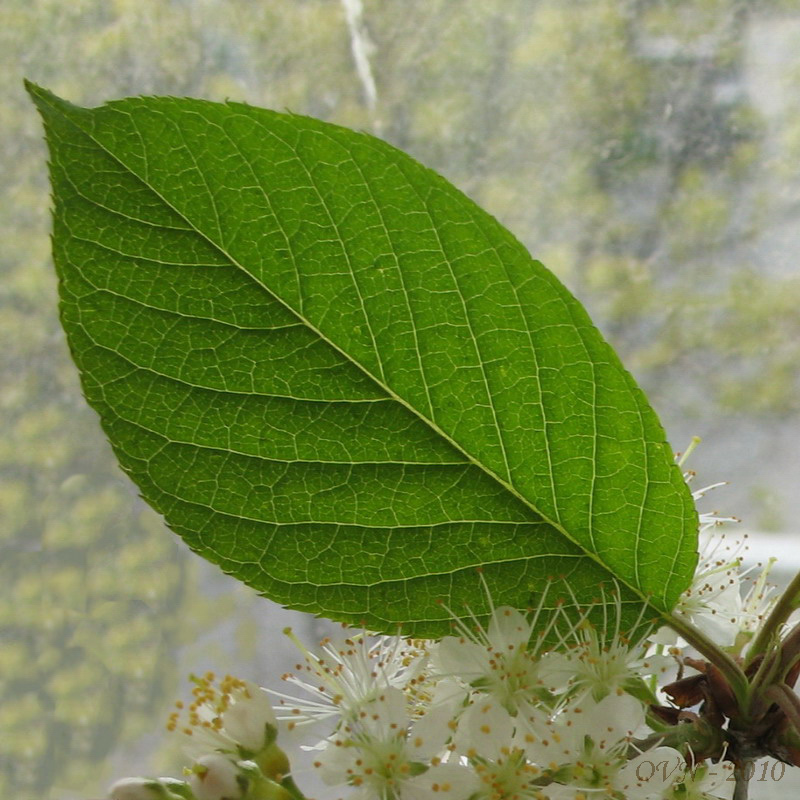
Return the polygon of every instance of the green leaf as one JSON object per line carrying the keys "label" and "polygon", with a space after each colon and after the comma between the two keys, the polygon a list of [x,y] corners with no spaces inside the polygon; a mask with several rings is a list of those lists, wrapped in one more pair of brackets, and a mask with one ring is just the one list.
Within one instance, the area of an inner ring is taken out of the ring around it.
{"label": "green leaf", "polygon": [[[381,140],[316,120],[240,105],[171,98],[129,98],[94,109],[79,109],[37,87],[28,87],[45,121],[54,196],[54,256],[60,280],[62,318],[88,401],[97,411],[121,464],[149,501],[194,550],[273,599],[292,607],[378,629],[437,636],[448,629],[446,605],[460,613],[466,603],[479,617],[489,610],[475,571],[480,566],[496,604],[548,605],[565,593],[582,604],[598,599],[598,584],[618,583],[627,612],[668,612],[691,579],[695,562],[697,519],[690,496],[653,410],[577,301],[512,235],[446,181]],[[559,577],[569,589],[545,591]]]}

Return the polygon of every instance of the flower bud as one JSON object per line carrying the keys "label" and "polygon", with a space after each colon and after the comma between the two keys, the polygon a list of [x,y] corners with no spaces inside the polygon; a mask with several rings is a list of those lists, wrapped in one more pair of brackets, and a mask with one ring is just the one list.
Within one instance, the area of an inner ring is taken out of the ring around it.
{"label": "flower bud", "polygon": [[123,778],[112,785],[109,790],[110,800],[169,800],[174,797],[160,781],[154,779],[140,778]]}
{"label": "flower bud", "polygon": [[167,791],[167,797],[171,800],[196,800],[195,796],[187,782],[167,777],[160,777],[159,781]]}
{"label": "flower bud", "polygon": [[193,773],[189,779],[189,785],[198,800],[237,800],[243,796],[243,790],[240,780],[240,773],[235,763],[220,754],[209,754],[198,759],[193,769]]}
{"label": "flower bud", "polygon": [[293,800],[293,796],[284,786],[264,775],[256,762],[247,760],[237,762],[240,773],[247,782],[247,800]]}
{"label": "flower bud", "polygon": [[283,786],[269,779],[263,779],[258,784],[256,797],[260,800],[292,800],[292,794]]}
{"label": "flower bud", "polygon": [[255,758],[256,763],[265,776],[279,781],[291,771],[290,764],[287,756],[283,750],[273,743],[261,751]]}
{"label": "flower bud", "polygon": [[246,749],[256,754],[274,741],[277,731],[277,722],[270,702],[266,692],[251,682],[244,682],[243,690],[238,691],[235,696],[237,700],[224,712],[223,722],[226,733]]}

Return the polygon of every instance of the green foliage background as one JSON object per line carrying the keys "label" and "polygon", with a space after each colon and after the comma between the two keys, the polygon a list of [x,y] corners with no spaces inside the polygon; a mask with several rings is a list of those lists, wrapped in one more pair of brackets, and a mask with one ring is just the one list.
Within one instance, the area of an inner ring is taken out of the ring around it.
{"label": "green foliage background", "polygon": [[[174,689],[174,648],[197,637],[214,620],[198,589],[197,566],[138,499],[117,469],[79,390],[55,314],[55,288],[49,253],[46,176],[40,125],[21,88],[24,75],[83,106],[130,94],[171,94],[243,100],[278,109],[286,108],[377,133],[442,173],[500,219],[576,292],[650,396],[677,447],[692,433],[708,434],[707,463],[720,466],[708,479],[734,478],[739,498],[733,509],[754,525],[784,526],[796,501],[788,492],[799,470],[788,444],[800,418],[800,277],[796,252],[800,143],[800,57],[769,70],[769,52],[800,53],[787,39],[800,23],[798,0],[595,0],[567,4],[556,0],[363,0],[363,23],[378,100],[371,106],[356,70],[345,13],[340,0],[5,0],[0,8],[0,99],[3,123],[0,282],[0,406],[5,430],[0,445],[0,737],[0,796],[42,798],[99,792],[109,751],[162,724],[159,710]],[[753,475],[749,454],[775,455]]]}

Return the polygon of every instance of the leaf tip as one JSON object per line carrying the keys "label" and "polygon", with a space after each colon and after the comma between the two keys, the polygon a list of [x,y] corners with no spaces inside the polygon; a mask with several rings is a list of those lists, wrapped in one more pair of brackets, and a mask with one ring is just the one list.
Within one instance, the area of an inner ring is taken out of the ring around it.
{"label": "leaf tip", "polygon": [[39,101],[53,94],[50,92],[27,78],[23,78],[23,84],[25,89],[34,102],[38,104]]}
{"label": "leaf tip", "polygon": [[75,109],[74,105],[59,97],[49,90],[27,79],[23,79],[24,86],[29,95],[39,111],[43,116],[55,109],[59,109],[63,111],[69,109]]}

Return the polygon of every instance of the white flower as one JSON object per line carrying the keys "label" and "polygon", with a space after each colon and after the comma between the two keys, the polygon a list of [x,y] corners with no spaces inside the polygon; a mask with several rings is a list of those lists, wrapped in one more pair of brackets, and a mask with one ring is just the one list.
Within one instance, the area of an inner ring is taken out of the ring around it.
{"label": "white flower", "polygon": [[584,752],[589,738],[592,747],[607,754],[626,751],[635,731],[641,727],[645,718],[645,711],[642,703],[629,695],[616,693],[608,696],[598,703],[587,697],[566,706],[547,720],[539,713],[527,717],[527,726],[530,736],[526,736],[526,747],[530,759],[551,769],[570,764]]}
{"label": "white flower", "polygon": [[467,759],[481,782],[475,798],[490,800],[515,797],[521,800],[572,800],[577,797],[605,796],[624,797],[628,800],[654,800],[656,787],[647,783],[654,770],[651,761],[683,760],[675,749],[659,747],[630,759],[633,732],[642,726],[645,717],[643,705],[626,694],[613,694],[597,704],[587,695],[581,703],[567,706],[549,718],[540,712],[523,720],[521,716],[513,717],[493,699],[487,697],[477,698],[461,716],[454,741],[455,753]]}
{"label": "white flower", "polygon": [[[758,616],[762,610],[754,594],[749,605],[746,609],[742,597],[741,579],[745,575],[741,571],[741,552],[744,548],[744,540],[731,542],[725,534],[717,534],[714,529],[726,522],[739,522],[737,518],[720,516],[716,511],[699,513],[700,533],[700,556],[692,584],[679,599],[675,609],[676,614],[687,617],[694,626],[722,647],[733,647],[742,631],[752,627],[751,619]],[[652,641],[661,644],[684,644],[670,628],[662,628],[652,637]],[[726,484],[716,483],[694,491],[692,495],[696,502],[704,497],[707,493]],[[685,472],[685,477],[688,484],[694,476],[694,472]],[[687,456],[694,447],[687,449]]]}
{"label": "white flower", "polygon": [[[690,768],[681,756],[676,757],[670,748],[657,748],[642,755],[639,759],[635,771],[637,779],[645,782],[651,791],[647,800],[727,800],[733,793],[734,782],[731,778],[734,768],[732,763],[724,761],[716,764],[705,762]],[[666,754],[658,751],[670,751],[673,755]]]}
{"label": "white flower", "polygon": [[493,698],[478,696],[469,706],[460,717],[454,742],[458,753],[469,757],[497,761],[510,750],[514,742],[515,721],[506,709]]}
{"label": "white flower", "polygon": [[201,678],[194,677],[193,701],[188,708],[188,726],[179,727],[183,702],[175,703],[179,710],[172,713],[167,726],[169,730],[180,730],[184,736],[190,753],[198,755],[213,751],[227,752],[242,755],[242,751],[252,754],[260,752],[274,740],[277,730],[277,722],[266,692],[255,684],[227,675],[216,685],[213,673],[209,673]]}
{"label": "white flower", "polygon": [[[619,595],[615,594],[613,605],[607,601],[603,607],[606,620],[605,630],[600,631],[590,623],[587,615],[562,638],[569,648],[566,653],[556,652],[547,653],[541,658],[540,676],[553,694],[567,692],[571,696],[579,698],[588,693],[598,702],[608,695],[619,690],[629,690],[646,676],[662,675],[675,666],[674,659],[664,655],[654,654],[648,655],[646,645],[632,645],[621,632],[622,607]],[[611,604],[614,617],[614,630],[608,631],[608,609]]]}
{"label": "white flower", "polygon": [[531,782],[542,774],[542,770],[527,760],[524,748],[517,740],[515,718],[493,698],[479,695],[460,717],[454,743],[456,753],[467,758],[479,781],[476,797],[488,800],[499,798],[537,798],[541,796],[542,788]]}
{"label": "white flower", "polygon": [[[319,654],[311,652],[287,628],[287,632],[303,654],[305,663],[296,665],[297,670],[306,673],[306,678],[288,672],[283,679],[308,693],[313,699],[301,699],[282,693],[270,692],[281,698],[277,714],[278,720],[286,724],[290,731],[302,726],[315,726],[317,730],[307,731],[323,738],[339,722],[357,719],[362,708],[390,688],[403,689],[410,705],[425,701],[426,695],[424,668],[429,656],[423,644],[406,642],[398,637],[382,636],[372,640],[364,634],[356,635],[337,643],[330,639],[322,640]],[[329,722],[328,729],[321,733],[317,723]]]}
{"label": "white flower", "polygon": [[487,629],[477,623],[477,632],[456,619],[461,631],[460,637],[445,637],[433,652],[432,661],[441,674],[456,677],[472,688],[495,699],[512,715],[530,708],[546,694],[544,683],[540,676],[540,651],[531,642],[538,615],[529,618],[511,607],[503,606],[493,610]]}
{"label": "white flower", "polygon": [[238,779],[240,772],[235,763],[221,754],[209,754],[197,759],[188,782],[197,800],[237,800],[243,796],[242,787]]}
{"label": "white flower", "polygon": [[449,800],[465,799],[473,796],[478,788],[478,782],[476,776],[469,769],[462,765],[447,763],[443,763],[432,766],[424,772],[406,779],[400,786],[400,797],[404,800],[430,800],[434,799]]}
{"label": "white flower", "polygon": [[740,617],[740,627],[741,631],[752,635],[770,612],[777,601],[775,593],[776,586],[768,583],[769,574],[777,559],[772,556],[762,568],[742,602]]}
{"label": "white flower", "polygon": [[726,800],[732,797],[735,782],[731,778],[734,768],[731,762],[721,762],[713,765],[705,763],[696,767],[692,770],[686,770],[683,780],[675,783],[663,797],[668,800],[714,800],[718,798]]}
{"label": "white flower", "polygon": [[679,756],[678,752],[669,748],[658,748],[633,759],[629,758],[633,733],[644,724],[645,714],[643,704],[625,693],[609,695],[597,704],[588,696],[576,704],[570,704],[547,721],[538,715],[529,718],[524,740],[527,759],[545,771],[554,780],[542,792],[551,800],[570,800],[582,792],[588,795],[604,792],[610,796],[623,796],[629,800],[648,800],[653,788],[637,776],[637,768],[642,760],[652,756],[660,759]]}
{"label": "white flower", "polygon": [[314,765],[319,771],[324,782],[330,785],[350,785],[356,789],[355,797],[365,800],[377,798],[396,798],[400,800],[419,800],[436,796],[441,791],[443,797],[466,800],[474,791],[476,784],[474,776],[469,769],[456,763],[443,763],[440,755],[445,752],[445,744],[451,732],[448,722],[451,714],[440,705],[440,713],[433,718],[427,715],[413,721],[409,717],[406,699],[400,689],[388,688],[364,704],[356,719],[345,721],[327,743]]}
{"label": "white flower", "polygon": [[[735,647],[739,653],[776,602],[775,587],[768,583],[768,575],[776,559],[771,559],[761,569],[748,592],[744,593],[742,585],[755,568],[741,570],[741,552],[745,547],[744,541],[730,542],[724,534],[708,533],[701,538],[701,556],[692,585],[679,599],[675,612],[688,618],[693,625],[722,647]],[[658,643],[669,644],[676,642],[676,636],[668,629],[661,629],[652,639]]]}
{"label": "white flower", "polygon": [[665,800],[672,797],[673,784],[669,780],[665,781],[659,771],[681,777],[685,772],[685,760],[678,751],[669,747],[656,747],[640,754],[627,762],[619,771],[614,780],[614,784],[626,799],[637,800]]}

